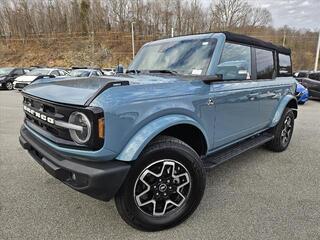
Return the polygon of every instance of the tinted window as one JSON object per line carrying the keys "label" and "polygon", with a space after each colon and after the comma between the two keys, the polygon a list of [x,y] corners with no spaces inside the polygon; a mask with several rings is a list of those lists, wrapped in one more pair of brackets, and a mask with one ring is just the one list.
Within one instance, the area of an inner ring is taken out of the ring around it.
{"label": "tinted window", "polygon": [[308,77],[308,73],[306,72],[299,72],[297,76],[299,78],[307,78]]}
{"label": "tinted window", "polygon": [[309,75],[310,80],[311,79],[320,81],[320,73],[313,73]]}
{"label": "tinted window", "polygon": [[21,75],[25,74],[24,73],[22,69],[17,69],[15,70],[14,70],[13,74]]}
{"label": "tinted window", "polygon": [[274,62],[273,52],[271,51],[259,49],[256,49],[256,53],[257,71],[257,79],[272,79],[274,75],[275,71]]}
{"label": "tinted window", "polygon": [[279,76],[291,76],[292,74],[292,68],[291,59],[289,55],[279,54]]}
{"label": "tinted window", "polygon": [[220,62],[217,68],[217,74],[221,74],[224,80],[240,80],[251,79],[251,51],[250,47],[231,43],[226,43],[221,57]]}

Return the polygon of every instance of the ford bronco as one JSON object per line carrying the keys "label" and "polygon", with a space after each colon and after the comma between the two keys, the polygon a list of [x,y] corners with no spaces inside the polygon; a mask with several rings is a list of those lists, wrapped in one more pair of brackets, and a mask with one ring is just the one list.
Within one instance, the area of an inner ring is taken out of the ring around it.
{"label": "ford bronco", "polygon": [[117,209],[122,218],[130,225],[141,230],[154,231],[173,227],[188,218],[198,206],[205,190],[206,170],[214,167],[250,149],[263,145],[276,152],[284,151],[290,143],[297,114],[297,101],[295,97],[296,84],[292,75],[291,50],[243,35],[225,32],[176,37],[144,44],[124,75],[94,78],[74,78],[35,83],[23,89],[23,106],[25,118],[20,134],[20,143],[45,170],[71,188],[101,200],[107,201],[114,197]]}

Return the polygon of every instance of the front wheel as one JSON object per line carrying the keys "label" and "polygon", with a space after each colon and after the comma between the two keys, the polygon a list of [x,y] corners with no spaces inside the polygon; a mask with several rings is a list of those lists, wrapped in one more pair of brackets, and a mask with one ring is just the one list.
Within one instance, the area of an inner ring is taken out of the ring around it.
{"label": "front wheel", "polygon": [[277,152],[281,152],[285,150],[288,146],[291,140],[293,132],[294,127],[294,123],[295,117],[292,109],[288,108],[286,108],[277,126],[272,129],[272,134],[274,135],[274,139],[271,141],[267,143],[267,147],[271,150]]}
{"label": "front wheel", "polygon": [[115,201],[117,209],[121,217],[130,225],[138,229],[148,231],[157,231],[175,226],[182,222],[192,214],[199,204],[202,198],[205,187],[205,171],[198,155],[193,149],[183,142],[175,138],[166,136],[162,136],[151,143],[147,147],[136,161],[129,173],[129,175],[116,196]]}
{"label": "front wheel", "polygon": [[7,84],[5,85],[7,90],[13,90],[13,83],[9,81],[10,82],[5,83]]}

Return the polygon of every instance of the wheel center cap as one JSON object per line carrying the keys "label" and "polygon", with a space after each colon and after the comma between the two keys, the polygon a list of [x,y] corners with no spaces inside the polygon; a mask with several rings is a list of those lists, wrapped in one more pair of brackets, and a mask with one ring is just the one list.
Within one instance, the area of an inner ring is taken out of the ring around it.
{"label": "wheel center cap", "polygon": [[159,185],[159,191],[164,192],[167,190],[167,185],[163,183]]}

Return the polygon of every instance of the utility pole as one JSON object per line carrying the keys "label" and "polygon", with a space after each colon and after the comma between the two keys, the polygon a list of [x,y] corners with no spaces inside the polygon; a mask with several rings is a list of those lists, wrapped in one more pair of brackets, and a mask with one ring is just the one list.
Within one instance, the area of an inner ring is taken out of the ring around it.
{"label": "utility pole", "polygon": [[286,29],[284,29],[283,43],[283,45],[282,43],[283,47],[285,47],[286,41]]}
{"label": "utility pole", "polygon": [[320,30],[319,33],[318,42],[316,55],[315,64],[314,71],[316,72],[318,69],[319,56],[320,48]]}
{"label": "utility pole", "polygon": [[94,29],[94,17],[93,10],[91,10],[91,16],[92,14],[91,19],[91,38],[92,50],[91,48],[92,52],[92,59],[91,57],[92,62],[92,66],[94,66],[95,62],[94,58],[95,56],[95,38],[94,34],[95,36]]}
{"label": "utility pole", "polygon": [[174,28],[172,26],[171,31],[171,36],[173,39],[174,35]]}
{"label": "utility pole", "polygon": [[131,33],[132,37],[131,35],[132,39],[132,58],[134,58],[135,54],[135,50],[134,35],[134,26],[135,22],[131,22]]}

